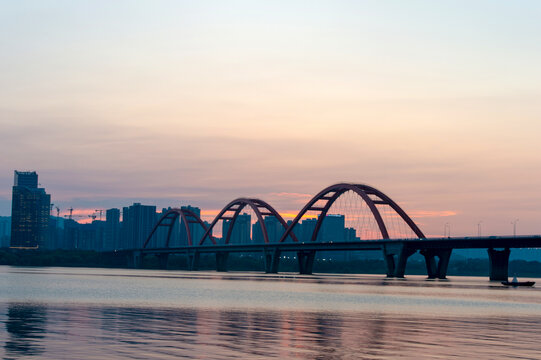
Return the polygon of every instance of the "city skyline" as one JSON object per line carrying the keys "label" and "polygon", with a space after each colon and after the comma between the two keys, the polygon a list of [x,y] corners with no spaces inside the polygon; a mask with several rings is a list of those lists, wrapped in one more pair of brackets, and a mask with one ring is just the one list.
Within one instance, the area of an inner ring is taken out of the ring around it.
{"label": "city skyline", "polygon": [[[88,224],[99,218],[101,211],[103,219],[105,219],[105,212],[108,210],[125,208],[129,203],[119,204],[118,200],[112,207],[105,207],[96,202],[94,207],[86,208],[74,208],[70,205],[66,203],[66,208],[60,208],[63,202],[55,201],[53,197],[51,200],[51,209],[50,213],[51,217],[58,213],[61,218],[69,218],[81,224]],[[446,220],[442,225],[441,232],[427,233],[427,237],[433,237],[454,235],[459,236],[464,235],[459,228],[458,232],[452,226],[453,224],[452,219],[459,214],[453,211],[443,211],[439,212],[431,211],[414,211],[407,211],[421,228],[426,224],[423,219],[439,218],[440,217]],[[299,204],[298,210],[289,210],[281,211],[277,209],[279,214],[286,220],[291,220],[297,215],[300,210],[314,195],[298,193],[272,193],[279,201],[281,197],[288,197],[293,198],[291,202]],[[179,201],[168,205],[160,206],[153,203],[144,205],[162,209],[178,207],[177,208],[194,206],[200,210],[200,216],[204,221],[211,222],[222,209],[206,209],[198,207],[196,203],[189,203],[185,201]],[[472,223],[472,227],[471,232],[466,231],[465,234],[478,235],[495,235],[499,233],[487,231],[486,223],[491,224],[491,221],[481,220]],[[504,235],[517,234],[517,228],[520,229],[519,218],[511,219],[509,228],[500,233]],[[140,204],[142,201],[137,198],[132,198],[132,204]],[[307,214],[302,217],[308,219],[315,217],[311,214]],[[162,200],[161,204],[167,204],[167,200]],[[330,215],[341,215],[331,211]],[[9,218],[10,214],[1,215]],[[254,218],[252,225],[257,221]],[[111,202],[105,201],[105,203],[111,204]],[[359,197],[358,201],[362,201]]]}
{"label": "city skyline", "polygon": [[210,219],[234,198],[248,195],[266,200],[290,220],[317,191],[336,182],[368,183],[390,195],[410,214],[428,236],[441,236],[449,223],[453,235],[476,235],[480,225],[483,234],[512,234],[515,220],[518,234],[541,234],[541,174],[537,138],[541,130],[540,72],[541,54],[539,17],[541,4],[524,0],[517,5],[501,1],[455,2],[319,2],[297,1],[282,3],[162,1],[156,4],[117,2],[3,2],[0,14],[0,39],[4,49],[0,64],[4,70],[0,84],[0,152],[0,215],[10,215],[12,170],[35,170],[60,209],[108,209],[138,202],[159,208],[191,204],[200,208],[204,219]]}
{"label": "city skyline", "polygon": [[[69,214],[60,218],[60,209],[52,203],[50,195],[40,185],[37,172],[14,171],[13,196],[13,211],[11,217],[0,217],[0,248],[22,249],[115,251],[126,249],[139,249],[148,246],[196,246],[208,237],[226,244],[260,244],[269,242],[278,243],[287,227],[293,226],[292,235],[285,240],[306,242],[315,241],[328,243],[346,241],[377,239],[381,237],[402,238],[406,236],[392,227],[396,219],[389,218],[386,210],[380,209],[382,217],[389,222],[385,230],[373,228],[376,223],[368,219],[375,215],[366,206],[356,208],[352,204],[351,199],[347,199],[348,207],[344,214],[332,214],[335,205],[330,206],[328,214],[311,215],[299,214],[299,222],[294,226],[295,220],[287,223],[267,204],[256,199],[243,199],[228,204],[227,211],[235,211],[234,217],[224,216],[222,211],[212,223],[200,219],[201,209],[189,205],[178,208],[163,208],[161,212],[155,207],[138,203],[121,208],[95,209],[87,220],[83,215],[74,214],[74,208],[68,209]],[[318,228],[319,219],[323,219],[319,235],[313,236],[314,229]],[[384,196],[375,189],[373,196]],[[221,231],[219,226],[214,226],[221,220]],[[57,213],[56,217],[51,214],[54,209]],[[347,227],[356,222],[357,227]],[[335,254],[325,257],[336,258]],[[260,208],[264,208],[266,212],[262,213]],[[82,222],[76,220],[83,216]],[[164,225],[170,229],[163,229]],[[102,216],[105,211],[105,220]]]}

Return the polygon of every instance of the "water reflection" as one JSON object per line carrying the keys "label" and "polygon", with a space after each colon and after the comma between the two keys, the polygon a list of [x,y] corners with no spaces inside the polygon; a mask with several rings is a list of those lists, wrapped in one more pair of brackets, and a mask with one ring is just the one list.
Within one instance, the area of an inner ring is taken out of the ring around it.
{"label": "water reflection", "polygon": [[184,358],[197,359],[270,358],[333,359],[350,358],[439,357],[443,358],[454,357],[498,358],[535,357],[541,352],[540,317],[462,317],[446,318],[376,313],[348,313],[222,309],[89,306],[85,305],[51,306],[11,303],[5,310],[5,359],[35,356],[45,359],[72,358],[99,359],[121,359]]}
{"label": "water reflection", "polygon": [[487,285],[486,279],[465,278],[443,283],[411,277],[403,281],[382,280],[372,276],[335,275],[312,277],[271,277],[254,274],[223,274],[118,270],[15,268],[0,268],[0,358],[81,359],[233,359],[296,358],[300,359],[415,358],[538,358],[541,351],[541,289],[504,289],[498,285]]}
{"label": "water reflection", "polygon": [[7,310],[7,319],[5,323],[6,330],[8,334],[8,338],[5,343],[4,347],[7,358],[23,355],[28,356],[33,356],[41,354],[44,350],[44,346],[41,341],[44,337],[46,332],[46,310],[44,306],[24,304],[10,303]]}

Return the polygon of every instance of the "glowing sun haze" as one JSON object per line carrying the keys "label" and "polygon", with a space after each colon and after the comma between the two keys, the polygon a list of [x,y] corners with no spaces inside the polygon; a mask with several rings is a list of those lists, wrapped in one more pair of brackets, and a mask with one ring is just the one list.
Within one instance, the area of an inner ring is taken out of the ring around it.
{"label": "glowing sun haze", "polygon": [[13,170],[37,170],[42,184],[61,208],[93,209],[126,206],[135,201],[162,207],[192,204],[213,215],[236,196],[259,196],[287,215],[296,213],[319,189],[341,181],[367,183],[387,193],[410,213],[427,235],[442,235],[445,222],[451,224],[453,235],[477,234],[477,223],[482,220],[483,234],[509,234],[517,217],[519,233],[541,234],[541,154],[538,147],[541,128],[541,1],[220,1],[0,1],[0,215],[9,215]]}

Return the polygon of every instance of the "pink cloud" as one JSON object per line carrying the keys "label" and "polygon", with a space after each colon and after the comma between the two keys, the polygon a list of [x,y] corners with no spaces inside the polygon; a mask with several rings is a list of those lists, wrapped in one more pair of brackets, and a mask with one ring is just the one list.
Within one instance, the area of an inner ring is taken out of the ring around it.
{"label": "pink cloud", "polygon": [[314,195],[302,193],[279,192],[273,192],[268,195],[281,197],[300,198],[304,198],[302,199],[309,198],[310,198]]}
{"label": "pink cloud", "polygon": [[304,204],[308,202],[313,196],[313,194],[298,193],[290,192],[274,192],[269,194],[270,197],[284,199],[287,201],[297,204]]}

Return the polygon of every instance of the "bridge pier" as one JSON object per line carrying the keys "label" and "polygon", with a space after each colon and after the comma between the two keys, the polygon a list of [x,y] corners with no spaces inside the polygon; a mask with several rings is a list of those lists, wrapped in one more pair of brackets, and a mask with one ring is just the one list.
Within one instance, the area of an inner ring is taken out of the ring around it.
{"label": "bridge pier", "polygon": [[217,252],[216,255],[216,263],[217,271],[220,272],[227,272],[227,261],[229,253],[227,252]]}
{"label": "bridge pier", "polygon": [[312,274],[314,261],[316,252],[315,250],[311,250],[309,251],[299,251],[297,252],[297,256],[299,267],[299,273],[302,274],[308,274],[308,275]]}
{"label": "bridge pier", "polygon": [[[426,265],[427,269],[427,274],[429,279],[446,279],[446,276],[449,262],[452,251],[452,249],[425,249],[420,252],[425,258]],[[436,262],[436,256],[439,259]]]}
{"label": "bridge pier", "polygon": [[136,269],[141,268],[142,264],[143,257],[143,253],[139,251],[135,251],[128,253],[127,263],[128,267]]}
{"label": "bridge pier", "polygon": [[489,276],[491,281],[508,281],[508,265],[509,261],[510,249],[506,248],[503,250],[496,250],[492,248],[487,249],[489,257]]}
{"label": "bridge pier", "polygon": [[188,267],[190,271],[196,271],[199,269],[199,265],[200,253],[196,251],[192,253],[188,253]]}
{"label": "bridge pier", "polygon": [[407,259],[417,251],[406,247],[404,245],[399,243],[400,244],[388,244],[384,245],[382,249],[384,257],[387,267],[387,277],[392,277],[403,278],[405,274],[405,271],[407,263]]}
{"label": "bridge pier", "polygon": [[157,255],[159,266],[160,269],[167,269],[168,264],[168,260],[169,254],[167,253],[163,253]]}
{"label": "bridge pier", "polygon": [[278,273],[280,257],[281,253],[279,249],[275,248],[275,249],[268,251],[264,251],[265,271],[267,273]]}

